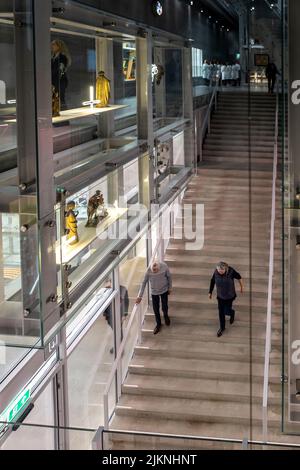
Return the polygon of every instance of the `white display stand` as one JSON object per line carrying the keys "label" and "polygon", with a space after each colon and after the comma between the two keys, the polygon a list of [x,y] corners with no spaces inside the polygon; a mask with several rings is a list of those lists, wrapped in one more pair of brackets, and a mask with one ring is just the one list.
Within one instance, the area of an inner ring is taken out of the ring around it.
{"label": "white display stand", "polygon": [[[78,119],[95,115],[95,116],[101,114],[110,112],[122,109],[128,107],[127,105],[110,105],[104,108],[88,107],[84,107],[67,110],[60,112],[60,116],[54,117],[52,119],[52,124]],[[15,123],[17,119],[11,119],[3,121],[6,123]]]}
{"label": "white display stand", "polygon": [[61,111],[60,116],[52,118],[52,123],[59,123],[72,120],[90,116],[97,115],[104,113],[110,112],[125,108],[128,106],[126,105],[111,105],[105,108],[101,108],[93,107],[94,108],[86,107],[78,108],[69,110]]}

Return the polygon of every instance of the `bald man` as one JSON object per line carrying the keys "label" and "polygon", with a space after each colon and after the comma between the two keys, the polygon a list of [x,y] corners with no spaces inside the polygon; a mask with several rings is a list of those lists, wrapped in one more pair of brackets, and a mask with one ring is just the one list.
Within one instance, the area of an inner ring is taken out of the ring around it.
{"label": "bald man", "polygon": [[162,309],[164,316],[165,323],[168,327],[170,324],[170,319],[168,315],[168,295],[170,295],[172,287],[172,278],[168,267],[166,263],[162,262],[155,261],[146,273],[140,290],[136,302],[138,305],[142,301],[142,297],[145,289],[148,282],[150,282],[152,301],[153,308],[156,319],[156,326],[154,329],[153,333],[156,334],[160,331],[161,327],[160,304],[161,299]]}

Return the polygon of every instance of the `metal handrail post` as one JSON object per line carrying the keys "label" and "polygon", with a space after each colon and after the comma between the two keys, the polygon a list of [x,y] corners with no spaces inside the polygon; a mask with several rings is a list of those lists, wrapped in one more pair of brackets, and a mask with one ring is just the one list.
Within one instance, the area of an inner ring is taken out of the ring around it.
{"label": "metal handrail post", "polygon": [[141,304],[139,304],[137,309],[138,323],[138,344],[140,345],[142,342],[142,308]]}
{"label": "metal handrail post", "polygon": [[104,428],[105,430],[109,430],[109,412],[108,397],[108,393],[105,393],[103,397],[104,415]]}

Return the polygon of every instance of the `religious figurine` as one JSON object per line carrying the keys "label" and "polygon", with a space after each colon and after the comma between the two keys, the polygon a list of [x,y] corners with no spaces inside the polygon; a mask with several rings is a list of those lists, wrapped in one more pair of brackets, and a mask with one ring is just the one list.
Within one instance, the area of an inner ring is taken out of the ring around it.
{"label": "religious figurine", "polygon": [[105,77],[105,75],[104,71],[100,71],[97,78],[96,83],[96,100],[100,100],[100,103],[96,104],[96,107],[99,108],[107,107],[109,102],[110,96],[110,80]]}
{"label": "religious figurine", "polygon": [[164,69],[162,65],[157,65],[156,83],[159,86],[163,77],[165,74]]}
{"label": "religious figurine", "polygon": [[108,215],[108,211],[104,208],[104,199],[103,195],[100,190],[97,190],[95,194],[89,199],[87,208],[88,220],[86,224],[86,227],[96,227],[100,220],[104,218]]}
{"label": "religious figurine", "polygon": [[74,201],[71,201],[67,203],[67,208],[66,206],[67,211],[65,215],[65,227],[67,235],[67,240],[70,246],[71,245],[75,245],[79,240],[77,224],[77,218],[78,212],[74,212],[76,205]]}

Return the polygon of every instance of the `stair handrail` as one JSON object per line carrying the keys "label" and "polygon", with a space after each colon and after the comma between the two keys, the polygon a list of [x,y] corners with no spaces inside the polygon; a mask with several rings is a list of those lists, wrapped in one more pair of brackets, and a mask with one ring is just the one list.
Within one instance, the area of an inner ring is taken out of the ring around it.
{"label": "stair handrail", "polygon": [[206,112],[200,131],[200,163],[203,159],[203,143],[205,134],[207,129],[208,129],[208,133],[210,133],[210,128],[211,116],[213,105],[215,110],[217,109],[217,98],[218,86],[216,85],[212,94],[209,105]]}
{"label": "stair handrail", "polygon": [[279,114],[279,96],[278,87],[277,85],[276,100],[275,127],[274,144],[273,169],[272,198],[271,218],[270,235],[269,267],[268,286],[267,316],[266,325],[265,357],[264,366],[263,400],[262,408],[263,436],[263,440],[267,443],[268,427],[268,396],[269,380],[270,360],[272,333],[272,302],[274,267],[274,247],[275,231],[276,209],[276,188],[277,176],[278,154],[278,142],[279,128],[278,124]]}
{"label": "stair handrail", "polygon": [[122,436],[143,437],[156,438],[169,439],[174,441],[179,439],[183,439],[193,441],[198,441],[214,443],[231,444],[240,444],[242,450],[250,450],[248,446],[262,446],[283,448],[300,449],[300,444],[288,442],[268,441],[267,442],[260,440],[254,440],[246,438],[230,438],[196,435],[198,436],[187,434],[171,434],[155,432],[126,430],[106,430],[102,428],[99,428],[101,439],[102,448],[99,450],[109,450],[104,448],[104,437],[106,433],[111,436],[116,435]]}

